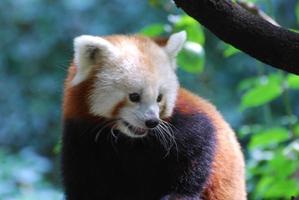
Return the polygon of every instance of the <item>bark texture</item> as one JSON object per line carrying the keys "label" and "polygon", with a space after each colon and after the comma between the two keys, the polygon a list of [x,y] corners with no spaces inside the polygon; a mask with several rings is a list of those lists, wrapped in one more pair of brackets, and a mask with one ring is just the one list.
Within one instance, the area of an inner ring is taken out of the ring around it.
{"label": "bark texture", "polygon": [[194,18],[218,37],[222,40],[232,45],[253,57],[276,68],[299,75],[299,34],[296,33],[275,25],[258,16],[253,14],[230,0],[174,0],[177,6],[181,8],[189,15]]}

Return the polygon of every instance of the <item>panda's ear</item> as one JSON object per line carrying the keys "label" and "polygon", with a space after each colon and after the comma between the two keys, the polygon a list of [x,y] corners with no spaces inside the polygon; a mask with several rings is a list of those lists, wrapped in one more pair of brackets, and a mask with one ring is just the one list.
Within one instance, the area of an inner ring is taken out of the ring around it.
{"label": "panda's ear", "polygon": [[102,60],[106,58],[112,57],[116,53],[116,49],[114,45],[105,39],[101,37],[95,36],[85,35],[81,35],[83,36],[76,37],[74,40],[74,62],[77,68],[77,71],[75,76],[73,80],[72,79],[72,84],[75,85],[81,82],[86,79],[93,66],[97,64]]}
{"label": "panda's ear", "polygon": [[172,58],[176,57],[179,52],[182,48],[186,40],[186,32],[184,31],[180,31],[182,32],[178,32],[171,35],[168,40],[164,48],[168,55]]}

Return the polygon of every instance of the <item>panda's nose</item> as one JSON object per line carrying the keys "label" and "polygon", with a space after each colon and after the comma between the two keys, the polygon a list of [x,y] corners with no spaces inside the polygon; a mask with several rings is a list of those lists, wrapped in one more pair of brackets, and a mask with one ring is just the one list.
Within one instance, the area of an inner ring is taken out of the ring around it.
{"label": "panda's nose", "polygon": [[145,121],[145,124],[147,128],[152,128],[156,127],[159,123],[159,120],[155,118],[151,119],[149,119]]}

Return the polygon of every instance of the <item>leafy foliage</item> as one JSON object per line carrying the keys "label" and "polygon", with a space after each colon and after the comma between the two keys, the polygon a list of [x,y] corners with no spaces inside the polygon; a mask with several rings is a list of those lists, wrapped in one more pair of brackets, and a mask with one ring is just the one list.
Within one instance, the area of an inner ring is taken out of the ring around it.
{"label": "leafy foliage", "polygon": [[291,74],[287,76],[287,83],[289,88],[294,89],[299,89],[299,76]]}
{"label": "leafy foliage", "polygon": [[[170,34],[170,32],[178,32],[184,30],[187,32],[187,41],[183,49],[178,56],[177,61],[182,70],[191,73],[199,73],[203,71],[205,60],[205,52],[203,47],[205,40],[204,32],[201,26],[192,18],[186,15],[169,15],[169,24],[152,24],[142,29],[139,33],[152,37],[158,37],[166,33]],[[167,27],[169,28],[167,31]]]}
{"label": "leafy foliage", "polygon": [[1,164],[0,179],[0,195],[1,199],[15,199],[22,200],[41,199],[45,200],[62,199],[63,195],[57,187],[55,188],[50,187],[46,180],[46,175],[49,171],[53,170],[53,166],[49,159],[41,156],[35,153],[32,149],[28,148],[24,148],[23,150],[16,154],[9,153],[4,150],[0,149],[0,160]]}
{"label": "leafy foliage", "polygon": [[165,25],[164,24],[160,24],[159,23],[155,24],[152,24],[148,26],[143,28],[140,32],[142,34],[146,36],[153,37],[158,36],[164,33],[165,29]]}
{"label": "leafy foliage", "polygon": [[225,57],[229,57],[234,55],[240,52],[240,50],[230,45],[227,45],[227,47],[224,51],[223,54]]}
{"label": "leafy foliage", "polygon": [[241,100],[241,109],[260,106],[270,102],[271,101],[277,98],[282,94],[281,81],[282,81],[280,77],[275,75],[270,75],[272,76],[265,76],[261,77],[256,81],[254,86],[253,86],[244,93]]}
{"label": "leafy foliage", "polygon": [[253,149],[262,148],[277,147],[279,143],[286,141],[288,138],[289,140],[289,135],[288,130],[282,127],[273,127],[256,133],[256,136],[252,138],[249,144],[249,148],[255,150]]}

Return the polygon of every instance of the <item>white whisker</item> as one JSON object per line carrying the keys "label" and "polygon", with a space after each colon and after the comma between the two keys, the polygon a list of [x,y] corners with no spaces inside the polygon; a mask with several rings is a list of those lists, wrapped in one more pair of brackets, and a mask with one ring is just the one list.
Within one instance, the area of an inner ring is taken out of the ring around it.
{"label": "white whisker", "polygon": [[116,120],[112,120],[114,121],[109,121],[103,124],[101,125],[103,125],[97,133],[95,137],[95,141],[96,143],[102,131],[109,126],[116,122]]}
{"label": "white whisker", "polygon": [[170,123],[167,122],[163,120],[160,120],[162,128],[163,126],[165,130],[165,128],[169,131],[164,131],[171,137],[173,144],[171,145],[174,145],[177,153],[177,157],[178,155],[178,148],[174,133],[173,128],[177,130],[175,131],[178,131],[178,129]]}

